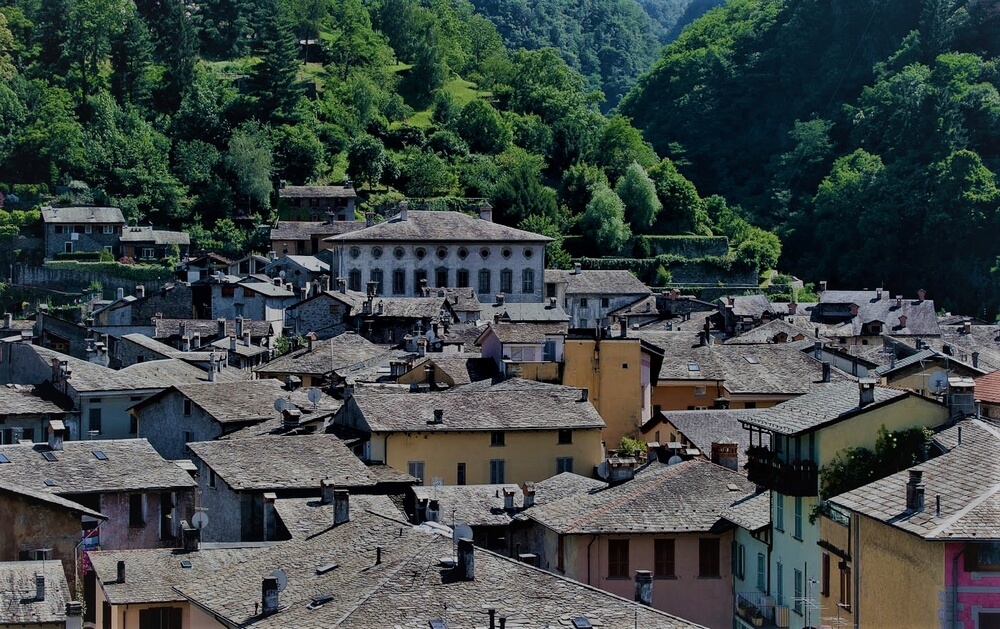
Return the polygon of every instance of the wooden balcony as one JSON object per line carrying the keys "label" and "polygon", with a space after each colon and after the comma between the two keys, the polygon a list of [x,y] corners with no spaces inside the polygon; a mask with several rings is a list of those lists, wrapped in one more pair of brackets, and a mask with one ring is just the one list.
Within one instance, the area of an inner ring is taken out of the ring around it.
{"label": "wooden balcony", "polygon": [[748,460],[746,467],[749,481],[788,496],[811,497],[818,495],[818,469],[813,461],[799,461],[787,462],[782,460],[769,448],[762,446],[752,446],[747,450]]}

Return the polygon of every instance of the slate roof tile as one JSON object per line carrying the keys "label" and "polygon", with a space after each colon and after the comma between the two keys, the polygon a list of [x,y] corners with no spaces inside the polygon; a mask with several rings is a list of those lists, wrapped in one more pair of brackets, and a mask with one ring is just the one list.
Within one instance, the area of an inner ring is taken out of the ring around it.
{"label": "slate roof tile", "polygon": [[351,366],[379,357],[389,351],[385,347],[372,343],[360,335],[353,333],[345,333],[326,340],[314,341],[311,352],[307,345],[258,367],[255,371],[271,374],[299,374],[322,375],[339,371]]}
{"label": "slate roof tile", "polygon": [[[18,561],[0,562],[0,604],[0,625],[9,626],[44,626],[48,623],[59,623],[55,626],[64,626],[66,621],[65,608],[66,603],[72,600],[61,561]],[[35,600],[36,588],[36,575],[43,575],[45,579],[45,593],[44,600]]]}
{"label": "slate roof tile", "polygon": [[99,207],[84,206],[80,207],[44,207],[41,211],[43,222],[48,224],[65,223],[101,223],[106,224],[111,223],[124,225],[126,222],[121,210],[114,207]]}
{"label": "slate roof tile", "polygon": [[890,402],[912,395],[906,391],[879,386],[874,386],[874,404],[860,408],[860,397],[858,384],[850,382],[842,382],[821,387],[810,393],[781,403],[773,407],[758,410],[744,421],[749,424],[784,435],[793,435],[816,429],[824,425],[854,416],[878,405]]}
{"label": "slate roof tile", "polygon": [[553,283],[566,283],[565,295],[648,295],[651,291],[637,277],[627,270],[581,270],[578,274],[572,270],[546,269],[544,275],[546,284]]}
{"label": "slate roof tile", "polygon": [[357,231],[327,238],[326,241],[338,244],[358,242],[385,241],[400,242],[522,242],[541,243],[551,241],[549,237],[487,221],[460,212],[440,211],[409,210],[407,220],[404,221],[397,215],[385,221]]}

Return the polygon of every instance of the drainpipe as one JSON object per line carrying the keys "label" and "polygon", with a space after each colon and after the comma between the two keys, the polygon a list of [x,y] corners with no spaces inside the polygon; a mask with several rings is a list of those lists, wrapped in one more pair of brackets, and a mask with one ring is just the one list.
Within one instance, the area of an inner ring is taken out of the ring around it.
{"label": "drainpipe", "polygon": [[596,534],[592,534],[592,538],[587,547],[588,553],[588,563],[587,584],[591,586],[591,548],[593,544],[596,540]]}
{"label": "drainpipe", "polygon": [[952,629],[959,627],[957,620],[958,568],[958,562],[969,546],[968,542],[963,544],[962,548],[955,556],[952,561],[952,572],[951,613],[952,611],[951,625]]}

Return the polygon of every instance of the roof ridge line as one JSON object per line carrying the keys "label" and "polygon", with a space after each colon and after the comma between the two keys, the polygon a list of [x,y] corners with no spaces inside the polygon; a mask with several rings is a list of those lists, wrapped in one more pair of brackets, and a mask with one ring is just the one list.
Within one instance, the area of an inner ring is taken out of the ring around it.
{"label": "roof ridge line", "polygon": [[997,483],[950,517],[926,535],[927,538],[935,538],[939,535],[946,529],[966,515],[971,511],[993,496],[1000,492],[1000,483]]}

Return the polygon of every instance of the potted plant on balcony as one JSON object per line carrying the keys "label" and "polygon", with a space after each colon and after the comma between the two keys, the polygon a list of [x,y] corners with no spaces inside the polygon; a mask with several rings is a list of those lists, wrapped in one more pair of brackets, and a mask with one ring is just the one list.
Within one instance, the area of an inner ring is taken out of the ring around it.
{"label": "potted plant on balcony", "polygon": [[763,624],[763,615],[760,609],[755,607],[752,614],[752,618],[753,624],[757,627],[761,627]]}

